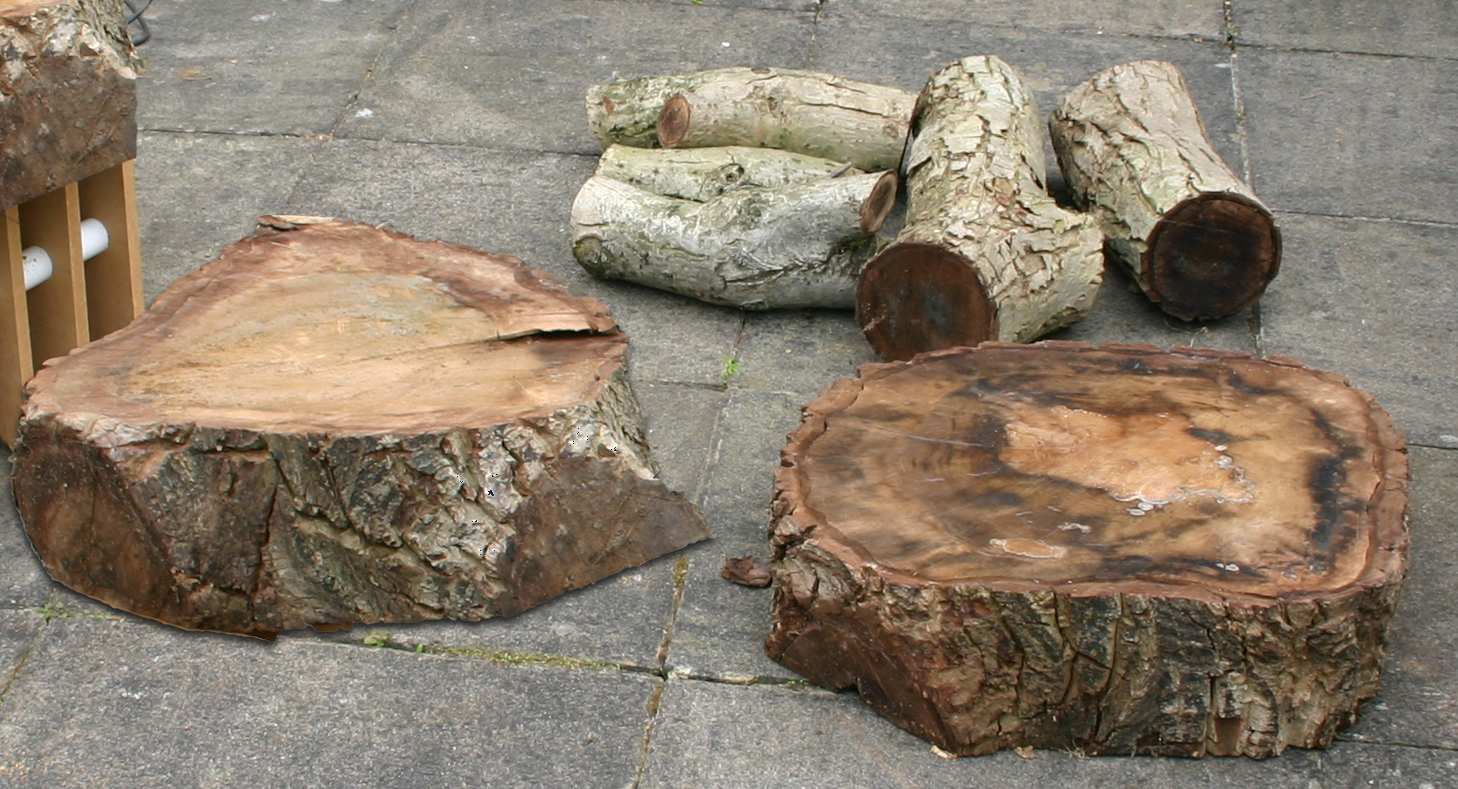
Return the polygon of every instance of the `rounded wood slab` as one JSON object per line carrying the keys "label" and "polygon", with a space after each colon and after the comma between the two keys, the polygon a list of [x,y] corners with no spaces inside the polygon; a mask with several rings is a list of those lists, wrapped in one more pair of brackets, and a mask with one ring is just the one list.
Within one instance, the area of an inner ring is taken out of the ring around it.
{"label": "rounded wood slab", "polygon": [[31,381],[15,457],[14,490],[28,533],[49,572],[63,584],[125,610],[185,627],[267,635],[289,628],[509,615],[708,536],[694,508],[657,482],[626,373],[627,341],[600,302],[572,297],[516,260],[337,220],[267,217],[261,232],[226,249],[220,259],[176,282],[132,325],[47,366]]}
{"label": "rounded wood slab", "polygon": [[1046,343],[1032,346],[998,344],[926,354],[906,363],[868,365],[812,402],[783,452],[774,505],[776,608],[768,653],[823,686],[854,687],[883,714],[951,751],[966,754],[1024,745],[1116,753],[1272,755],[1287,746],[1324,746],[1376,689],[1386,629],[1405,566],[1407,465],[1404,444],[1381,407],[1339,377],[1290,363],[1208,350]]}

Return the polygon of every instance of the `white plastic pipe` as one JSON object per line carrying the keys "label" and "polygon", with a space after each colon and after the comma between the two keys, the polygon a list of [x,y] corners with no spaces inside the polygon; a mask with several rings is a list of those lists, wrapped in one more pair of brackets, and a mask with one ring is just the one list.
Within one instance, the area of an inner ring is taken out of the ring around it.
{"label": "white plastic pipe", "polygon": [[[48,280],[54,273],[53,261],[47,252],[39,246],[32,246],[22,250],[24,282],[26,290],[32,289]],[[89,261],[109,248],[109,233],[102,222],[96,219],[88,219],[80,222],[81,248],[83,261]]]}

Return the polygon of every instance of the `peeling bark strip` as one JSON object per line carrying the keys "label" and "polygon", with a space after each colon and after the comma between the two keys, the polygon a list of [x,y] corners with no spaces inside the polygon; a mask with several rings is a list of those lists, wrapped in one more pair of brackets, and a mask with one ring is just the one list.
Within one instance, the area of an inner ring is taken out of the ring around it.
{"label": "peeling bark strip", "polygon": [[876,249],[875,236],[894,203],[897,179],[891,172],[814,180],[777,189],[741,189],[702,203],[659,196],[612,179],[595,176],[584,185],[571,208],[575,255],[579,263],[596,276],[630,281],[714,303],[756,310],[807,307],[852,308],[857,277]]}
{"label": "peeling bark strip", "polygon": [[1092,306],[1102,278],[1101,236],[1090,218],[1059,208],[1045,191],[1041,122],[1031,97],[1015,70],[998,58],[968,57],[933,74],[918,100],[907,155],[908,206],[905,227],[894,242],[867,266],[857,290],[857,317],[869,342],[883,359],[907,359],[916,353],[989,340],[1027,342],[1083,318]]}
{"label": "peeling bark strip", "polygon": [[778,150],[737,146],[675,150],[633,148],[622,145],[611,145],[603,152],[595,174],[627,183],[655,194],[701,202],[710,200],[730,191],[746,188],[778,188],[825,178],[861,175],[861,171],[843,163]]}
{"label": "peeling bark strip", "polygon": [[1076,199],[1099,221],[1111,249],[1132,274],[1148,297],[1171,315],[1186,320],[1217,318],[1234,314],[1258,298],[1279,270],[1280,238],[1273,216],[1219,157],[1210,142],[1184,78],[1174,64],[1140,60],[1106,69],[1070,92],[1050,118],[1049,126],[1057,158]]}
{"label": "peeling bark strip", "polygon": [[604,148],[613,143],[641,147],[692,148],[730,146],[773,148],[849,163],[865,171],[894,170],[899,165],[915,96],[899,89],[859,82],[828,74],[798,70],[736,67],[676,75],[622,80],[590,88],[586,99],[589,126]]}
{"label": "peeling bark strip", "polygon": [[136,157],[136,123],[135,56],[124,24],[122,0],[0,0],[0,208],[15,206]]}
{"label": "peeling bark strip", "polygon": [[32,380],[14,459],[14,493],[30,539],[53,578],[115,607],[178,626],[264,636],[296,627],[508,616],[707,537],[701,515],[656,479],[626,371],[627,340],[599,302],[570,296],[516,259],[408,237],[345,221],[269,217],[265,229],[225,250],[221,258],[173,284],[134,324],[47,366]]}
{"label": "peeling bark strip", "polygon": [[782,452],[772,508],[772,567],[777,588],[767,654],[824,688],[855,688],[882,716],[956,754],[969,755],[1026,746],[1115,754],[1272,756],[1289,747],[1324,747],[1377,690],[1388,625],[1406,567],[1408,470],[1404,443],[1381,407],[1337,376],[1278,361],[1210,350],[1048,343],[1031,346],[991,343],[921,355],[909,362],[866,365],[812,402]]}

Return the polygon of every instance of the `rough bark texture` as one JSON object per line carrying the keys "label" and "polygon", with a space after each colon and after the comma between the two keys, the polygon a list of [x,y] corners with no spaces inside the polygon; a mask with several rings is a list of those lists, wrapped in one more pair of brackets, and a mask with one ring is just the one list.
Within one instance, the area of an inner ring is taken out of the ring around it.
{"label": "rough bark texture", "polygon": [[1280,236],[1272,215],[1214,151],[1182,74],[1173,64],[1155,61],[1139,61],[1109,68],[1074,89],[1053,113],[1049,125],[1057,158],[1076,200],[1098,220],[1113,253],[1130,271],[1148,297],[1172,315],[1186,320],[1224,317],[1237,312],[1259,297],[1279,270]]}
{"label": "rough bark texture", "polygon": [[838,162],[778,150],[737,146],[674,150],[636,148],[613,144],[602,153],[595,175],[624,182],[656,194],[701,202],[710,200],[727,192],[745,188],[778,188],[825,178],[861,175],[862,171]]}
{"label": "rough bark texture", "polygon": [[597,276],[631,281],[714,303],[752,309],[813,307],[852,308],[857,277],[876,249],[876,234],[895,200],[896,176],[888,172],[825,179],[774,189],[743,189],[700,203],[657,195],[615,180],[594,176],[582,187],[571,210],[577,262]]}
{"label": "rough bark texture", "polygon": [[827,689],[854,687],[881,714],[948,751],[968,755],[1027,745],[1108,754],[1272,756],[1286,747],[1324,747],[1377,690],[1387,631],[1406,564],[1407,465],[1404,445],[1384,411],[1341,378],[1292,363],[1207,350],[1049,343],[1030,346],[991,343],[921,355],[910,362],[868,365],[812,402],[784,450],[776,481],[771,534],[776,592],[769,655]]}
{"label": "rough bark texture", "polygon": [[50,574],[62,583],[114,606],[179,626],[266,636],[291,628],[448,618],[474,620],[511,614],[707,537],[700,514],[656,479],[625,370],[627,341],[599,302],[571,297],[515,260],[344,222],[267,219],[271,225],[170,287],[136,323],[47,366],[31,381],[14,460],[14,493],[29,536]]}
{"label": "rough bark texture", "polygon": [[895,170],[900,162],[915,95],[898,89],[849,80],[833,75],[798,70],[738,67],[678,75],[623,80],[590,88],[586,97],[589,126],[605,148],[612,143],[634,146],[691,148],[729,146],[775,148],[852,164],[866,171]]}
{"label": "rough bark texture", "polygon": [[134,53],[124,24],[122,0],[0,0],[0,208],[17,205],[131,159],[136,156],[136,102]]}
{"label": "rough bark texture", "polygon": [[1016,72],[999,58],[978,56],[956,62],[933,74],[918,100],[907,157],[908,209],[903,231],[866,267],[857,295],[858,319],[872,347],[885,359],[906,359],[919,352],[992,340],[1028,342],[1082,318],[1092,306],[1103,275],[1102,239],[1092,219],[1060,208],[1045,192],[1042,125],[1031,97]]}

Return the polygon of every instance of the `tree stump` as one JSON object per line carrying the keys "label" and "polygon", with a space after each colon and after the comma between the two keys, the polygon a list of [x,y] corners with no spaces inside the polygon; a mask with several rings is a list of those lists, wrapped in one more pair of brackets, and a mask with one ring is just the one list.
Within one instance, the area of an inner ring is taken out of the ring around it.
{"label": "tree stump", "polygon": [[1208,350],[1048,343],[1031,346],[991,343],[921,355],[910,362],[866,365],[810,404],[782,454],[773,506],[775,605],[767,653],[820,686],[855,689],[883,716],[955,754],[969,755],[1022,745],[1117,754],[1272,756],[1287,747],[1324,747],[1377,690],[1388,626],[1406,565],[1407,464],[1404,444],[1383,409],[1337,376],[1281,361]]}
{"label": "tree stump", "polygon": [[1210,142],[1184,78],[1174,65],[1157,61],[1139,61],[1111,67],[1069,92],[1049,121],[1054,149],[1075,199],[1098,220],[1116,257],[1125,265],[1146,295],[1166,312],[1185,321],[1233,315],[1259,297],[1279,271],[1280,233],[1270,212],[1220,158]]}
{"label": "tree stump", "polygon": [[177,281],[132,325],[48,365],[31,382],[13,465],[16,503],[33,545],[53,578],[104,603],[177,626],[267,636],[286,629],[448,618],[472,620],[509,615],[707,537],[700,514],[656,479],[626,374],[627,341],[600,302],[572,297],[516,260],[337,220],[265,218],[269,226],[224,251],[220,259]]}
{"label": "tree stump", "polygon": [[125,25],[122,0],[0,0],[0,208],[16,206],[136,157],[136,120],[135,57]]}
{"label": "tree stump", "polygon": [[908,359],[916,353],[989,340],[1028,342],[1082,318],[1092,306],[1103,275],[1102,237],[1090,218],[1060,208],[1046,192],[1041,119],[1017,72],[999,58],[978,56],[956,61],[932,75],[917,102],[906,163],[908,198],[905,226],[894,242],[866,266],[857,291],[857,317],[870,344],[883,359]]}
{"label": "tree stump", "polygon": [[845,79],[834,75],[800,70],[737,67],[674,75],[622,80],[590,88],[585,99],[589,126],[604,148],[614,143],[639,147],[665,146],[687,148],[742,146],[780,149],[851,164],[866,171],[895,170],[899,165],[915,96],[899,89]]}
{"label": "tree stump", "polygon": [[755,310],[783,308],[852,308],[859,273],[877,249],[875,236],[895,202],[896,175],[885,172],[813,180],[778,188],[739,189],[702,203],[661,196],[609,178],[594,175],[581,189],[571,209],[575,258],[595,276],[630,281],[713,303]]}
{"label": "tree stump", "polygon": [[612,144],[602,154],[595,174],[633,185],[649,192],[675,198],[704,202],[731,191],[748,188],[765,188],[774,189],[826,178],[864,174],[860,170],[838,162],[773,149],[736,146],[689,149],[646,149]]}

